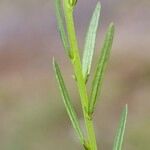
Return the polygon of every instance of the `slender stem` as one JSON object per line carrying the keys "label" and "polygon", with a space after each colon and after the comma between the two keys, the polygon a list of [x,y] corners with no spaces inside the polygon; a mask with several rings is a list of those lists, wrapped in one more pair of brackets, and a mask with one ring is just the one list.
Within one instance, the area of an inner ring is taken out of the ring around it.
{"label": "slender stem", "polygon": [[88,113],[88,103],[89,103],[87,91],[85,83],[82,72],[82,67],[80,58],[79,53],[78,45],[75,31],[73,15],[73,7],[69,5],[68,0],[64,0],[64,8],[66,23],[68,35],[68,37],[70,45],[70,49],[72,57],[72,62],[74,69],[75,74],[77,81],[77,85],[79,92],[81,100],[82,109],[84,117],[86,127],[88,142],[89,150],[97,150],[96,138],[95,135],[93,121],[89,116]]}

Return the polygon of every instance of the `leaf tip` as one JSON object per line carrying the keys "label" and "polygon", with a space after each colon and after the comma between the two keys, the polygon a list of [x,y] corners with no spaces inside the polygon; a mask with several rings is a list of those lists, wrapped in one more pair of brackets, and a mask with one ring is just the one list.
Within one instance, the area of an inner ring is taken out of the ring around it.
{"label": "leaf tip", "polygon": [[55,73],[58,67],[58,65],[54,57],[53,58],[52,62]]}
{"label": "leaf tip", "polygon": [[54,67],[56,63],[55,61],[55,58],[53,56],[52,61]]}
{"label": "leaf tip", "polygon": [[101,9],[101,4],[99,0],[96,5],[97,10],[98,9]]}
{"label": "leaf tip", "polygon": [[127,115],[128,112],[128,104],[125,105],[125,111]]}
{"label": "leaf tip", "polygon": [[115,26],[113,22],[111,22],[109,26],[109,27],[113,32],[115,30]]}

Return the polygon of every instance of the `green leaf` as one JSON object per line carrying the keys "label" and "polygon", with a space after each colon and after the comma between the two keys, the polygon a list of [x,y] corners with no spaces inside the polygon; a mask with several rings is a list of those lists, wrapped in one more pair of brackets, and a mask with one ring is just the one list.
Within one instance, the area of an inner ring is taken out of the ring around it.
{"label": "green leaf", "polygon": [[126,105],[122,113],[119,126],[118,129],[114,143],[113,150],[121,150],[122,148],[123,140],[125,129],[127,117],[128,111],[128,106]]}
{"label": "green leaf", "polygon": [[98,28],[100,13],[101,7],[99,2],[98,2],[92,16],[89,27],[87,32],[85,41],[84,50],[83,56],[82,63],[83,76],[86,81],[88,77],[89,76],[92,62],[92,59],[95,47],[96,33]]}
{"label": "green leaf", "polygon": [[102,85],[102,81],[104,77],[104,74],[107,64],[110,54],[110,52],[112,45],[114,34],[114,25],[112,22],[109,26],[108,30],[106,34],[103,46],[101,51],[101,55],[98,62],[96,70],[93,81],[92,82],[92,86],[90,96],[89,111],[89,115],[90,115],[94,112],[95,104],[97,99],[98,93],[99,92]]}
{"label": "green leaf", "polygon": [[65,31],[64,21],[63,12],[62,4],[61,0],[55,0],[56,15],[57,21],[58,30],[63,44],[65,50],[68,55],[70,56],[70,51],[69,53],[70,48],[66,32]]}
{"label": "green leaf", "polygon": [[81,143],[84,144],[84,140],[83,135],[80,128],[79,121],[78,121],[76,113],[71,102],[71,99],[70,98],[64,82],[63,78],[61,74],[61,72],[58,65],[55,61],[54,59],[53,61],[53,65],[57,81],[58,81],[59,88],[61,93],[61,95],[63,99],[64,104],[70,119],[74,128],[76,132],[79,137]]}

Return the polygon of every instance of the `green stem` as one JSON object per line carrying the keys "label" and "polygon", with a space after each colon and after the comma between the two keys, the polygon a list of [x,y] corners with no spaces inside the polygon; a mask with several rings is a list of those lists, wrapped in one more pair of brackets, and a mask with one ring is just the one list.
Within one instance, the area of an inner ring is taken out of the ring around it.
{"label": "green stem", "polygon": [[66,23],[68,35],[68,37],[70,45],[70,50],[72,62],[74,69],[75,74],[77,81],[77,85],[79,92],[81,100],[82,109],[84,117],[86,128],[88,141],[88,149],[91,150],[97,150],[97,147],[95,133],[94,129],[93,120],[89,117],[88,112],[88,103],[89,103],[87,91],[85,83],[82,72],[82,67],[80,58],[79,53],[78,45],[76,35],[74,24],[73,14],[73,10],[74,6],[69,5],[68,0],[64,0],[64,8]]}

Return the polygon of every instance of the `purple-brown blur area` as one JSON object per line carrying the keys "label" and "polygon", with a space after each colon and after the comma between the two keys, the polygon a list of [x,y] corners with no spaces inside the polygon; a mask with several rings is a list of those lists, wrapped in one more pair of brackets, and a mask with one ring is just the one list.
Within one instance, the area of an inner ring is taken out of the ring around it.
{"label": "purple-brown blur area", "polygon": [[[70,63],[64,52],[59,36],[56,25],[56,21],[54,5],[54,1],[50,0],[1,0],[0,3],[0,150],[83,150],[73,132],[71,124],[59,93],[52,66],[52,58],[54,57],[60,65],[65,80],[82,125],[83,126],[81,107],[77,90],[74,82],[72,78],[73,71]],[[100,51],[105,32],[110,22],[114,21],[116,28],[116,32],[110,60],[107,69],[103,84],[102,92],[99,98],[94,116],[96,134],[99,150],[111,150],[121,111],[127,103],[129,107],[129,112],[123,149],[126,150],[148,150],[150,147],[150,59],[150,0],[101,0],[102,10],[100,22],[100,27],[97,36],[96,50],[94,56],[92,71],[93,73]],[[75,23],[80,49],[81,57],[83,52],[85,33],[86,33],[90,18],[97,1],[95,0],[79,0],[75,12]],[[88,88],[89,90],[92,82],[88,82]],[[93,76],[92,72],[90,80]]]}

